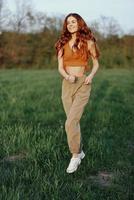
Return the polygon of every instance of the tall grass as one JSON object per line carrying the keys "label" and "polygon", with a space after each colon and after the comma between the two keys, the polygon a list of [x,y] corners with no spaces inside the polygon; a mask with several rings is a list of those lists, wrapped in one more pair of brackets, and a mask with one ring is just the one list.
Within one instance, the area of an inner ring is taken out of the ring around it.
{"label": "tall grass", "polygon": [[67,174],[66,171],[71,156],[68,149],[66,134],[64,128],[64,123],[66,119],[61,100],[61,87],[62,79],[57,71],[45,70],[1,70],[0,73],[0,164],[0,199],[5,200],[58,200],[62,199],[67,200],[122,200],[128,200],[133,199],[132,186],[133,181],[132,172],[133,164],[132,155],[134,148],[133,140],[134,124],[133,125],[134,117],[134,82],[133,78],[134,70],[116,69],[111,69],[107,70],[99,70],[93,81],[90,99],[81,120],[81,126],[84,148],[86,156],[77,170],[74,174]]}

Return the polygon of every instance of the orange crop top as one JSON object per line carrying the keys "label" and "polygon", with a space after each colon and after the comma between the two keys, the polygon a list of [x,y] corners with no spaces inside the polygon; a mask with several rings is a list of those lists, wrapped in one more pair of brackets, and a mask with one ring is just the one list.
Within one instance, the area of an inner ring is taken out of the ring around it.
{"label": "orange crop top", "polygon": [[88,64],[88,60],[81,57],[78,52],[75,52],[70,48],[69,43],[66,43],[63,48],[64,52],[63,57],[63,62],[64,68],[67,66],[80,66],[87,67]]}

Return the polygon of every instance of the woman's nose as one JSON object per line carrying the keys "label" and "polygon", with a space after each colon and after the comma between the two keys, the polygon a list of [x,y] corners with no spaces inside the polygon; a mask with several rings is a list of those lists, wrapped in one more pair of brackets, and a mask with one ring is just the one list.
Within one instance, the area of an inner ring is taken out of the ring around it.
{"label": "woman's nose", "polygon": [[69,27],[72,27],[74,25],[70,24]]}

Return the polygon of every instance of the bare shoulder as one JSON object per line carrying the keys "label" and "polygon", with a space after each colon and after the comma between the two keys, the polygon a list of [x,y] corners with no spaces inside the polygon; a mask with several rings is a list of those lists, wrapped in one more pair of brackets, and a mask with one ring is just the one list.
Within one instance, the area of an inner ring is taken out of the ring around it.
{"label": "bare shoulder", "polygon": [[99,52],[96,42],[92,40],[87,40],[88,48],[88,50],[93,60],[94,59],[98,59],[99,56]]}
{"label": "bare shoulder", "polygon": [[91,49],[94,45],[95,44],[93,40],[88,40],[87,39],[88,49]]}
{"label": "bare shoulder", "polygon": [[63,54],[63,48],[61,48],[58,53],[58,58],[61,58]]}

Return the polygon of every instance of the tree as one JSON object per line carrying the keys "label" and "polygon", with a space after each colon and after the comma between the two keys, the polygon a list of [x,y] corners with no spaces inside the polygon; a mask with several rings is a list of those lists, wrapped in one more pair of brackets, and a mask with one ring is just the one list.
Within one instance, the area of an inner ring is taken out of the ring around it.
{"label": "tree", "polygon": [[99,20],[98,21],[99,26],[98,24],[99,31],[103,36],[105,38],[110,36],[111,37],[113,35],[122,35],[123,33],[123,32],[118,22],[112,17],[101,16]]}
{"label": "tree", "polygon": [[11,22],[13,29],[14,30],[19,33],[21,32],[25,32],[28,31],[28,22],[27,18],[32,11],[31,5],[32,5],[31,1],[27,2],[26,0],[15,0],[16,11],[15,12],[12,16],[11,21]]}
{"label": "tree", "polygon": [[9,23],[9,17],[10,13],[6,6],[6,0],[0,0],[0,35],[5,28],[6,30],[6,28]]}

